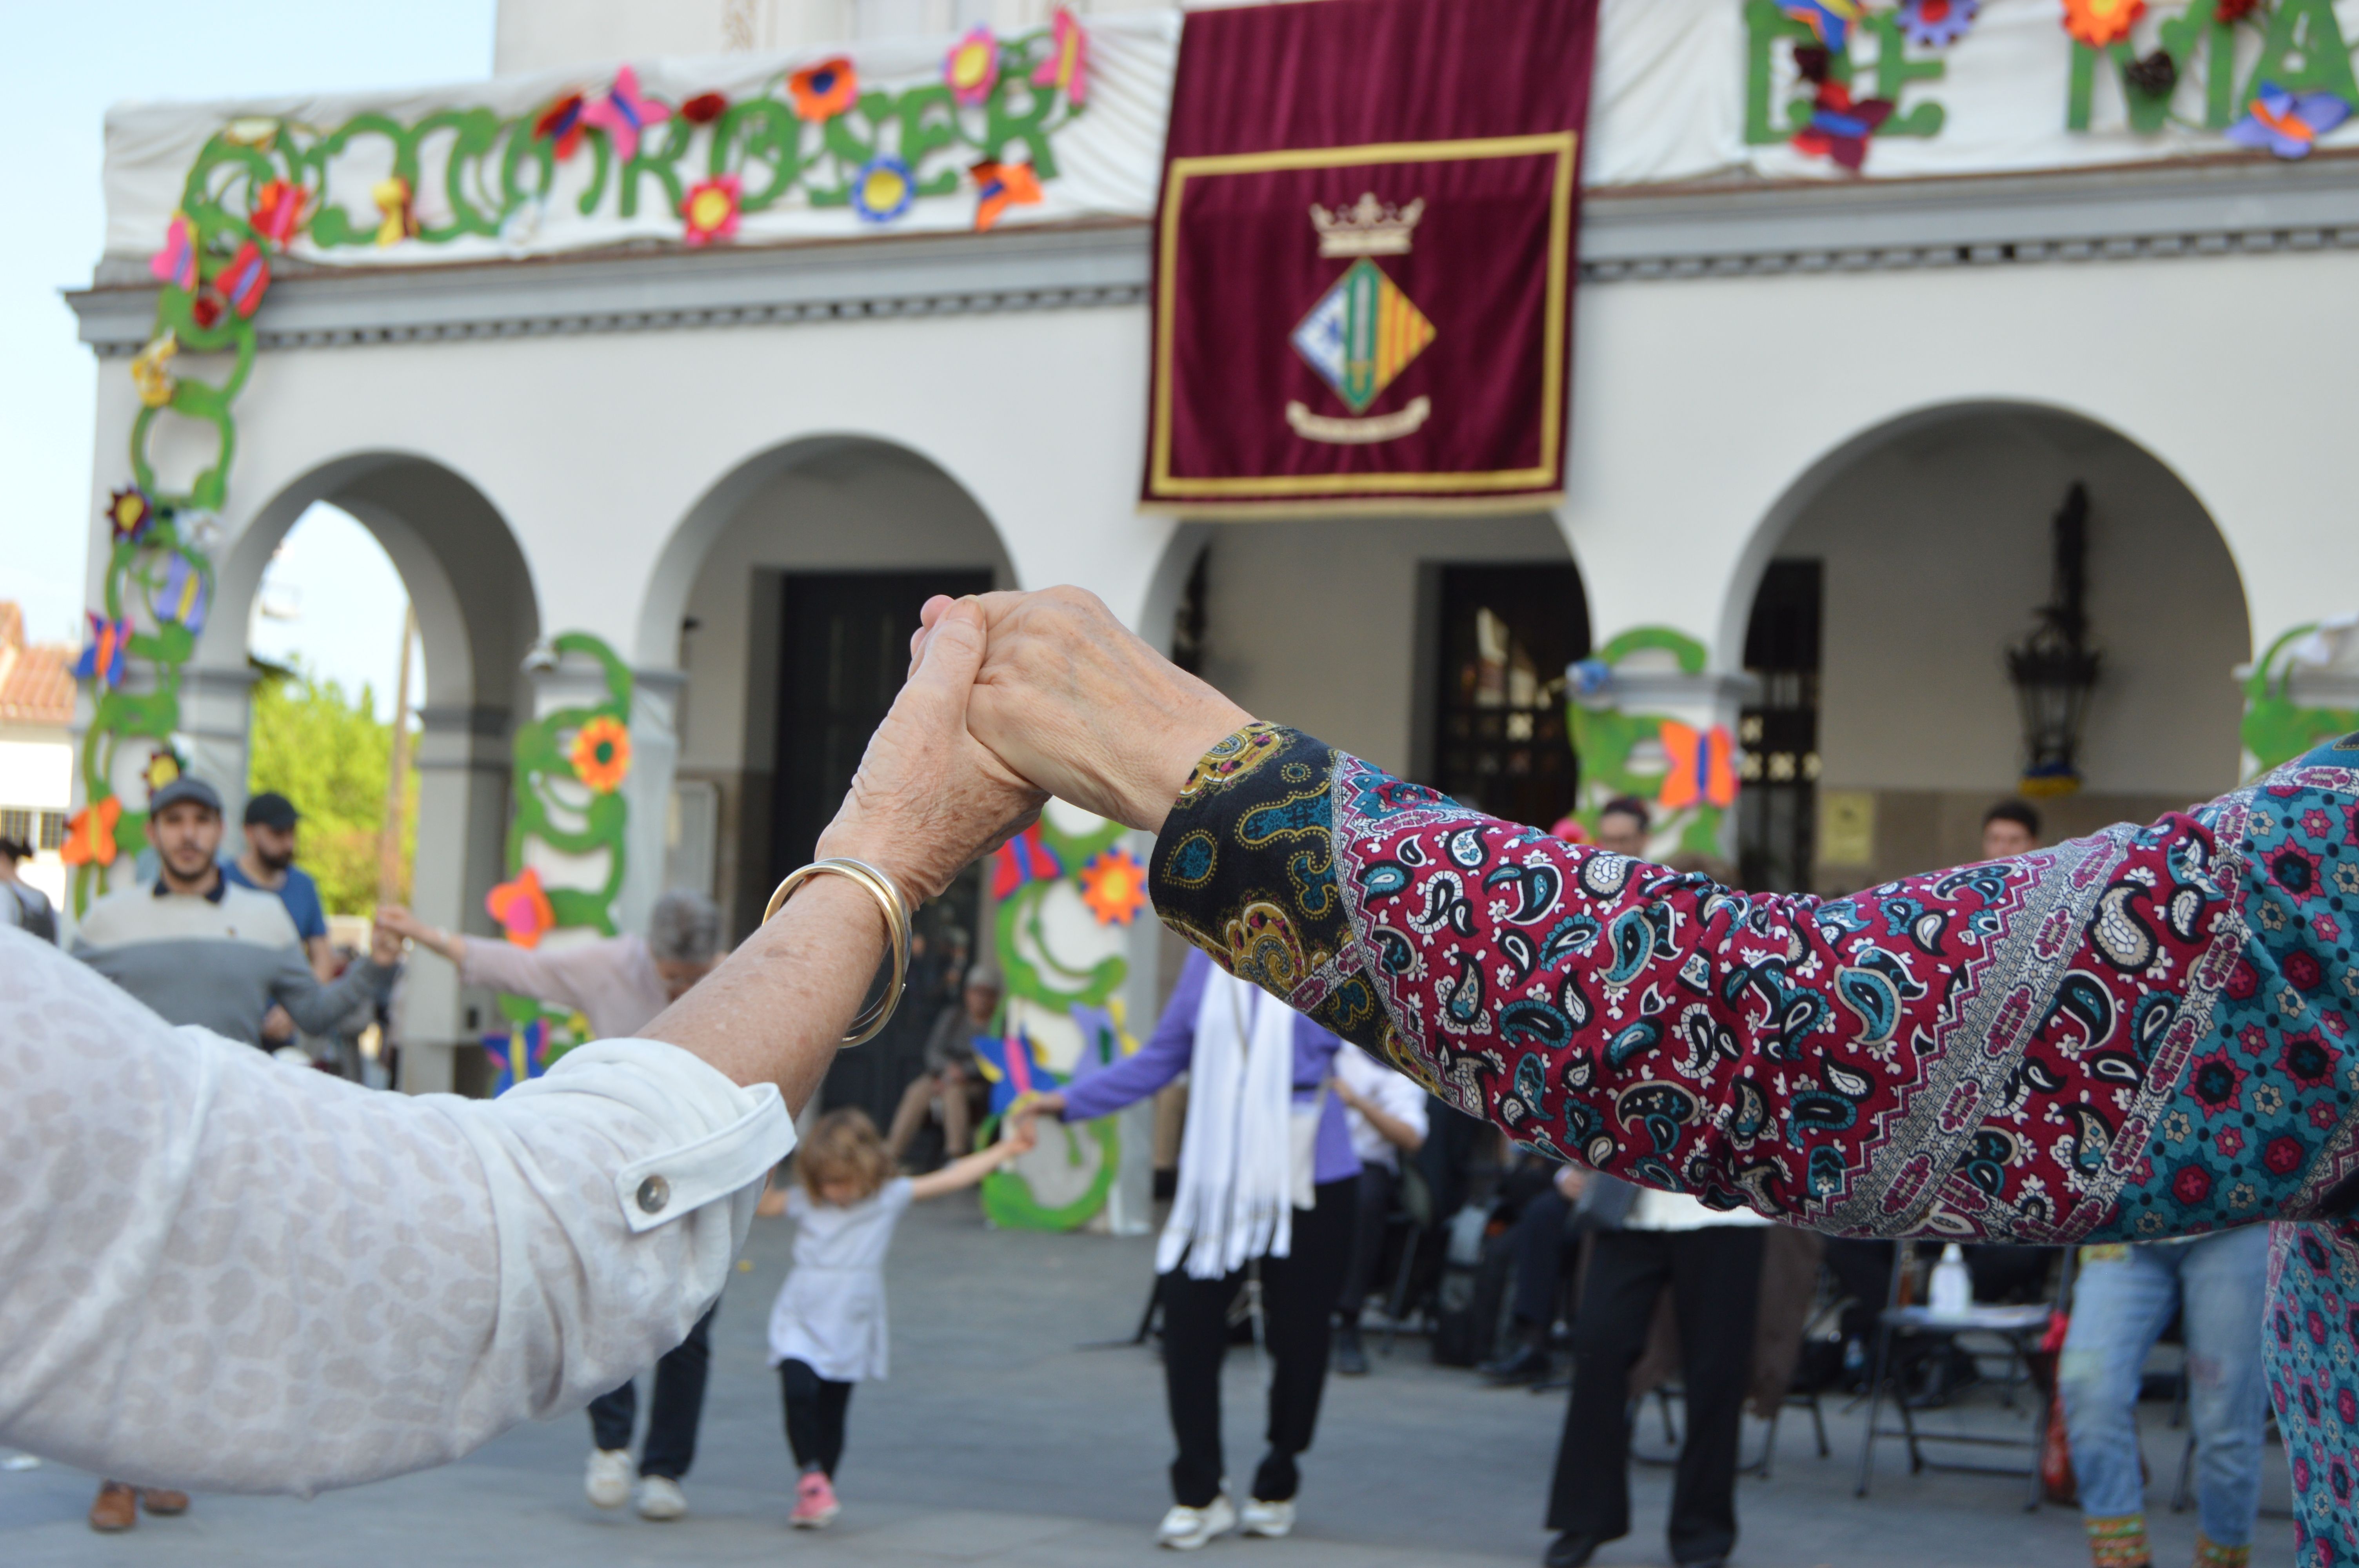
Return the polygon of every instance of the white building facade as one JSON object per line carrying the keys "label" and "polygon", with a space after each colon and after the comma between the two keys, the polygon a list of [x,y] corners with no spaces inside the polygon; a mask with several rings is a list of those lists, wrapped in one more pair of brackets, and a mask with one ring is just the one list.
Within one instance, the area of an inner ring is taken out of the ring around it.
{"label": "white building facade", "polygon": [[[1142,194],[1079,166],[1094,197],[986,233],[842,230],[689,247],[615,222],[601,243],[446,262],[397,243],[364,261],[287,260],[260,310],[219,529],[212,612],[182,672],[180,728],[201,774],[245,778],[248,610],[274,546],[312,501],[342,506],[382,540],[416,603],[426,655],[416,903],[431,921],[490,932],[484,896],[506,877],[513,732],[579,687],[574,661],[532,654],[560,632],[599,637],[632,669],[629,872],[614,914],[627,927],[674,874],[706,882],[744,930],[828,797],[802,772],[826,723],[805,621],[845,593],[883,613],[929,581],[1006,588],[1080,583],[1252,710],[1426,779],[1468,769],[1460,635],[1488,585],[1520,576],[1554,599],[1576,657],[1636,628],[1671,628],[1705,651],[1701,670],[1630,668],[1658,708],[1759,735],[1762,706],[1809,712],[1789,756],[1755,740],[1754,783],[1795,784],[1806,823],[1746,827],[1800,846],[1787,885],[1846,886],[1972,855],[1982,807],[2017,788],[2024,730],[2003,655],[2050,595],[2050,520],[2076,482],[2088,495],[2090,637],[2104,658],[2082,730],[2081,790],[2049,807],[2060,832],[2168,810],[2231,788],[2245,768],[2246,669],[2282,636],[2359,608],[2359,546],[2340,403],[2359,324],[2344,296],[2359,245],[2359,161],[2333,143],[2286,162],[2175,130],[2158,143],[2104,124],[2074,139],[2043,123],[2020,154],[1966,135],[1968,38],[1955,46],[1957,154],[1877,139],[1862,178],[1744,150],[1745,19],[1737,0],[1604,0],[1605,59],[1592,119],[1564,498],[1522,516],[1211,522],[1141,511],[1153,157]],[[920,28],[1043,26],[1047,6],[947,0],[730,0],[662,6],[504,5],[498,64],[522,103],[631,59],[675,101],[716,51],[748,81],[826,56],[823,40]],[[148,263],[169,210],[131,201],[139,171],[128,119],[111,139],[112,250],[74,303],[92,350],[121,368],[154,337],[158,297]],[[484,1003],[420,965],[408,1009],[414,1088],[449,1084],[448,1046],[479,1034]],[[131,374],[101,376],[92,513],[103,509],[146,406]],[[1176,44],[1176,16],[1104,17],[1110,70],[1146,75]],[[2023,50],[2057,32],[2052,0],[1984,0],[1983,27],[2023,30]],[[1132,1027],[1154,1006],[1155,945],[1141,924],[1124,932]],[[2298,670],[2281,700],[2330,708],[2359,702],[2327,657]],[[1771,581],[1810,646],[1778,656],[1755,617]],[[194,141],[283,104],[175,108]],[[1694,81],[1636,71],[1639,43],[1698,63]],[[158,436],[158,470],[194,471],[211,448]],[[1113,81],[1093,114],[1152,109],[1153,91]],[[2064,120],[2072,47],[2060,37],[2045,114]],[[1521,708],[1561,703],[1549,660]],[[1671,12],[1690,30],[1673,45],[1638,37]],[[103,528],[92,546],[94,604],[111,559]],[[498,82],[405,99],[480,102]],[[953,40],[875,46],[930,59]]]}

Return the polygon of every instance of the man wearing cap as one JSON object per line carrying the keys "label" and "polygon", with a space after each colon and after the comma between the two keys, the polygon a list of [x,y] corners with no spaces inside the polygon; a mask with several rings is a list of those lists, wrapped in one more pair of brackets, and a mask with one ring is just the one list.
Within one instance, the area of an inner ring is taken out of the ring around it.
{"label": "man wearing cap", "polygon": [[313,972],[323,981],[335,979],[335,963],[323,903],[315,881],[295,862],[298,855],[297,830],[301,815],[284,795],[266,791],[250,798],[244,814],[245,852],[222,863],[225,876],[238,885],[277,894],[287,909]]}
{"label": "man wearing cap", "polygon": [[[202,781],[184,774],[156,792],[150,805],[147,833],[160,862],[158,881],[109,895],[92,905],[75,931],[72,953],[174,1025],[201,1025],[226,1037],[260,1046],[263,1014],[275,1002],[305,1029],[324,1033],[359,1001],[387,993],[400,953],[399,936],[381,927],[374,934],[370,958],[353,963],[341,980],[324,984],[308,966],[294,922],[278,897],[234,881],[216,861],[224,827],[218,794]],[[178,1513],[189,1506],[185,1493],[103,1481],[90,1514],[91,1528],[107,1532],[131,1528],[143,1501],[150,1513]]]}

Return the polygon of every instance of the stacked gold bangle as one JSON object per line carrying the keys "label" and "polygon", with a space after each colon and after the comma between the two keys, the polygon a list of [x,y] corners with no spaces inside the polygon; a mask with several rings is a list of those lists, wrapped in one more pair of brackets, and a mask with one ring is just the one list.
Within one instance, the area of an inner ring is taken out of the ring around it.
{"label": "stacked gold bangle", "polygon": [[842,1037],[840,1048],[847,1049],[871,1041],[891,1018],[901,998],[908,972],[911,941],[911,914],[907,902],[886,871],[863,861],[845,857],[818,860],[788,875],[777,886],[765,910],[764,922],[774,916],[805,881],[818,874],[844,876],[870,892],[877,901],[886,919],[892,966],[891,981],[882,996],[852,1021],[851,1032]]}

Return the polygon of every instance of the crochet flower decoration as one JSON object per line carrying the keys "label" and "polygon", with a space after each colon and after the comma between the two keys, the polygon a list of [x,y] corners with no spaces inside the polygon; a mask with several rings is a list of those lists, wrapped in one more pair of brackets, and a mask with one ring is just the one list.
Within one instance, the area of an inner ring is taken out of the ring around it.
{"label": "crochet flower decoration", "polygon": [[684,243],[692,248],[732,238],[737,233],[741,214],[741,178],[735,175],[721,175],[690,185],[684,196],[680,209],[685,222]]}
{"label": "crochet flower decoration", "polygon": [[1923,49],[1945,49],[1964,37],[1978,17],[1980,0],[1906,0],[1896,18],[1909,42]]}
{"label": "crochet flower decoration", "polygon": [[206,575],[186,557],[176,552],[171,557],[162,580],[149,593],[150,607],[158,622],[182,625],[193,636],[202,633],[209,603],[209,585]]}
{"label": "crochet flower decoration", "polygon": [[149,269],[152,276],[159,281],[186,291],[193,291],[197,283],[197,267],[192,230],[185,215],[176,211],[168,225],[165,245],[150,259]]}
{"label": "crochet flower decoration", "polygon": [[1124,847],[1116,846],[1100,854],[1084,866],[1078,877],[1083,903],[1100,925],[1129,925],[1148,904],[1146,867]]}
{"label": "crochet flower decoration", "polygon": [[905,214],[914,201],[917,183],[911,168],[900,157],[889,154],[877,156],[861,168],[855,175],[852,191],[852,203],[861,218],[873,222],[888,222]]}
{"label": "crochet flower decoration", "polygon": [[276,178],[264,185],[256,194],[247,219],[250,228],[279,249],[287,248],[302,223],[309,195],[299,187]]}
{"label": "crochet flower decoration", "polygon": [[671,117],[669,108],[641,95],[634,69],[626,64],[618,68],[608,94],[581,110],[581,122],[605,131],[619,160],[625,163],[636,157],[642,133]]}
{"label": "crochet flower decoration", "polygon": [[1831,50],[1841,51],[1845,48],[1850,28],[1864,20],[1868,11],[1861,0],[1781,0],[1780,8],[1786,16],[1808,27],[1820,43]]}
{"label": "crochet flower decoration", "polygon": [[556,925],[554,912],[536,870],[527,866],[513,881],[496,885],[486,894],[485,908],[511,943],[528,949],[536,947],[543,935]]}
{"label": "crochet flower decoration", "polygon": [[112,795],[91,803],[70,817],[65,839],[60,848],[60,858],[67,866],[94,865],[111,867],[117,856],[116,831],[122,811],[121,798]]}
{"label": "crochet flower decoration", "polygon": [[2308,156],[2318,137],[2336,128],[2353,114],[2353,104],[2340,95],[2325,90],[2294,94],[2272,82],[2261,82],[2256,97],[2249,103],[2246,114],[2225,132],[2226,138],[2239,145],[2269,151],[2281,159],[2299,159]]}
{"label": "crochet flower decoration", "polygon": [[2216,0],[2213,13],[2215,20],[2223,25],[2233,24],[2260,8],[2261,0]]}
{"label": "crochet flower decoration", "polygon": [[384,217],[375,237],[375,243],[381,248],[418,235],[419,225],[414,210],[414,191],[410,181],[405,177],[395,175],[375,184],[371,189],[372,200]]}
{"label": "crochet flower decoration", "polygon": [[974,164],[971,171],[978,188],[979,198],[974,227],[977,232],[989,232],[1010,206],[1038,204],[1045,198],[1037,176],[1028,165],[986,161]]}
{"label": "crochet flower decoration", "polygon": [[2146,8],[2146,0],[2064,0],[2064,27],[2074,39],[2092,48],[2104,48],[2126,37]]}
{"label": "crochet flower decoration", "polygon": [[786,83],[799,118],[816,124],[846,113],[856,101],[858,91],[857,73],[849,59],[837,56],[793,73]]}
{"label": "crochet flower decoration", "polygon": [[168,328],[155,338],[132,359],[130,373],[141,402],[147,407],[161,407],[170,403],[177,389],[177,380],[168,370],[169,362],[178,352],[177,334]]}
{"label": "crochet flower decoration", "polygon": [[138,542],[147,534],[155,515],[152,503],[136,484],[114,491],[105,511],[116,544]]}
{"label": "crochet flower decoration", "polygon": [[1853,100],[1847,88],[1838,82],[1829,81],[1820,84],[1810,124],[1792,137],[1792,146],[1805,154],[1825,157],[1855,174],[1863,168],[1868,137],[1896,110],[1893,101],[1883,99]]}
{"label": "crochet flower decoration", "polygon": [[242,319],[250,319],[258,308],[271,280],[267,262],[258,243],[249,239],[240,245],[215,281],[215,286],[222,291],[233,311]]}
{"label": "crochet flower decoration", "polygon": [[955,101],[963,105],[978,105],[986,101],[999,76],[999,48],[997,40],[987,27],[977,26],[962,37],[945,58],[942,75]]}
{"label": "crochet flower decoration", "polygon": [[111,620],[96,612],[86,611],[90,637],[72,671],[76,678],[110,689],[121,687],[127,663],[128,644],[134,633],[132,622],[126,618]]}
{"label": "crochet flower decoration", "polygon": [[612,717],[603,715],[591,719],[578,730],[567,755],[582,784],[597,794],[612,794],[627,777],[631,760],[631,743],[627,728]]}
{"label": "crochet flower decoration", "polygon": [[693,95],[680,105],[679,113],[682,118],[694,124],[705,124],[716,120],[729,109],[729,102],[725,94],[714,91]]}
{"label": "crochet flower decoration", "polygon": [[587,102],[579,92],[563,95],[545,108],[534,122],[533,135],[536,139],[552,141],[555,157],[560,161],[570,159],[578,148],[583,133],[582,120]]}
{"label": "crochet flower decoration", "polygon": [[1069,8],[1060,5],[1051,17],[1051,50],[1030,77],[1032,86],[1060,89],[1070,103],[1077,106],[1086,103],[1087,35]]}
{"label": "crochet flower decoration", "polygon": [[177,752],[168,747],[161,747],[152,752],[142,773],[142,778],[151,796],[157,792],[176,780],[186,771],[184,762]]}

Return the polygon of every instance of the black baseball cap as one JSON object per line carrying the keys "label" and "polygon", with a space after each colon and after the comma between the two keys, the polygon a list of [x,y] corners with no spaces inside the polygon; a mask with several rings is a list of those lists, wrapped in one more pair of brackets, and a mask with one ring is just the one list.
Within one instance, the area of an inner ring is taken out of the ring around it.
{"label": "black baseball cap", "polygon": [[212,786],[201,779],[183,773],[164,785],[151,795],[149,803],[149,816],[159,816],[168,806],[185,802],[197,804],[220,816],[223,811],[220,796]]}
{"label": "black baseball cap", "polygon": [[264,792],[250,798],[245,809],[244,821],[245,826],[263,826],[280,832],[292,831],[299,818],[300,814],[288,798],[277,792]]}

